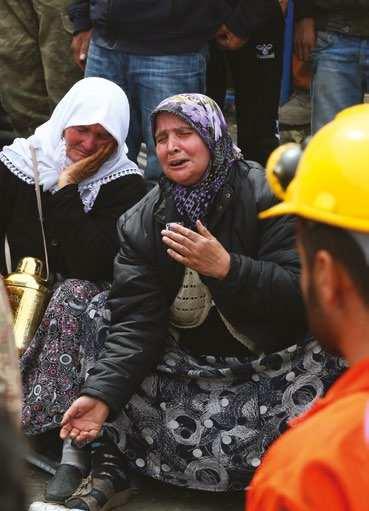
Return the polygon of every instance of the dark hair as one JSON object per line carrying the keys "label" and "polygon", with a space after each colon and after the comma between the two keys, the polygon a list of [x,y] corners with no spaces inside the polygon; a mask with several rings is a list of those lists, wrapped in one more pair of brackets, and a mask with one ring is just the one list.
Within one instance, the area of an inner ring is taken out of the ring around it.
{"label": "dark hair", "polygon": [[347,272],[364,302],[369,306],[369,266],[362,250],[353,237],[344,229],[317,222],[310,221],[300,218],[297,220],[297,226],[299,237],[303,246],[309,266],[312,266],[316,252],[320,250],[325,250],[331,254],[333,258],[341,264]]}
{"label": "dark hair", "polygon": [[16,431],[15,425],[1,402],[0,405],[0,511],[26,511],[26,499],[24,465],[24,445],[20,433]]}

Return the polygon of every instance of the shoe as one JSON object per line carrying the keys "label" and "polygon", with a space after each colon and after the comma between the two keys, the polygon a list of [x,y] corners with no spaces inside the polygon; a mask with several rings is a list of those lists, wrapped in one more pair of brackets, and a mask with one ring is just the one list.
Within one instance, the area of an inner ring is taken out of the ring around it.
{"label": "shoe", "polygon": [[67,498],[71,497],[80,485],[82,481],[83,475],[80,469],[75,466],[68,464],[60,464],[56,470],[55,474],[48,484],[46,490],[45,499],[47,502],[64,503]]}
{"label": "shoe", "polygon": [[69,509],[77,509],[83,511],[107,511],[111,509],[125,504],[129,499],[133,492],[131,484],[127,476],[128,471],[126,461],[123,455],[117,445],[117,440],[112,433],[106,430],[101,437],[91,443],[91,474],[71,497],[65,501],[65,506]]}
{"label": "shoe", "polygon": [[65,507],[69,509],[81,511],[109,511],[115,508],[119,508],[127,503],[134,491],[127,482],[125,490],[121,486],[120,491],[115,491],[112,481],[108,479],[99,479],[90,477],[85,486],[80,488],[76,493],[65,502]]}
{"label": "shoe", "polygon": [[308,92],[300,90],[296,90],[291,96],[287,103],[286,103],[279,108],[279,121],[280,125],[287,126],[300,126],[309,125],[311,120],[311,113],[310,96]]}

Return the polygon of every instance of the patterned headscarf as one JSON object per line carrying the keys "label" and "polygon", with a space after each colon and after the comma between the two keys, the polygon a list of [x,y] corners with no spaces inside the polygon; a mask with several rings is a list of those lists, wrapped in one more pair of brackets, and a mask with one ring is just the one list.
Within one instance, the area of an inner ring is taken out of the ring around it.
{"label": "patterned headscarf", "polygon": [[242,158],[241,152],[233,143],[224,117],[218,105],[210,98],[201,94],[179,94],[166,99],[159,104],[152,114],[152,131],[155,136],[155,123],[157,115],[161,112],[168,112],[176,115],[188,123],[200,136],[210,151],[211,159],[208,168],[200,182],[190,186],[186,186],[171,182],[169,179],[165,178],[169,185],[170,190],[173,196],[177,210],[186,223],[193,228],[198,219],[203,221],[206,217],[208,210],[216,195],[223,185],[233,162]]}

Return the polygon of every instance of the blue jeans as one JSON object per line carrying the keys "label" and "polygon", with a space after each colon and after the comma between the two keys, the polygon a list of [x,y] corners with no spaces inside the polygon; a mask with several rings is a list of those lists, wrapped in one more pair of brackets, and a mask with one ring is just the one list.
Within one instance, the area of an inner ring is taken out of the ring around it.
{"label": "blue jeans", "polygon": [[354,37],[334,32],[318,31],[316,46],[312,53],[313,65],[312,94],[312,132],[314,133],[325,124],[333,119],[338,112],[347,107],[364,102],[364,94],[369,91],[369,38]]}
{"label": "blue jeans", "polygon": [[156,156],[154,140],[152,136],[150,114],[161,101],[169,96],[180,93],[205,92],[206,51],[194,53],[175,55],[152,56],[129,54],[117,49],[111,49],[97,45],[93,40],[90,45],[86,67],[85,76],[97,76],[109,79],[121,86],[127,95],[130,104],[131,114],[130,126],[127,141],[129,158],[136,162],[142,141],[146,143],[147,149],[147,166],[145,172],[146,179],[150,182],[154,182],[158,180],[161,174],[161,168]]}

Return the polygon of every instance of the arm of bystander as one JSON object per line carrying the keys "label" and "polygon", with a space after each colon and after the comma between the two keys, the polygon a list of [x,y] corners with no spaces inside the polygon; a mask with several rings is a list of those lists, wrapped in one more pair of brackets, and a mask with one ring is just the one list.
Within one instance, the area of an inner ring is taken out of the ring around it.
{"label": "arm of bystander", "polygon": [[68,11],[69,15],[74,27],[74,35],[71,46],[76,64],[83,70],[84,70],[86,62],[89,45],[92,33],[92,25],[90,17],[90,4],[89,0],[76,0],[69,6]]}

